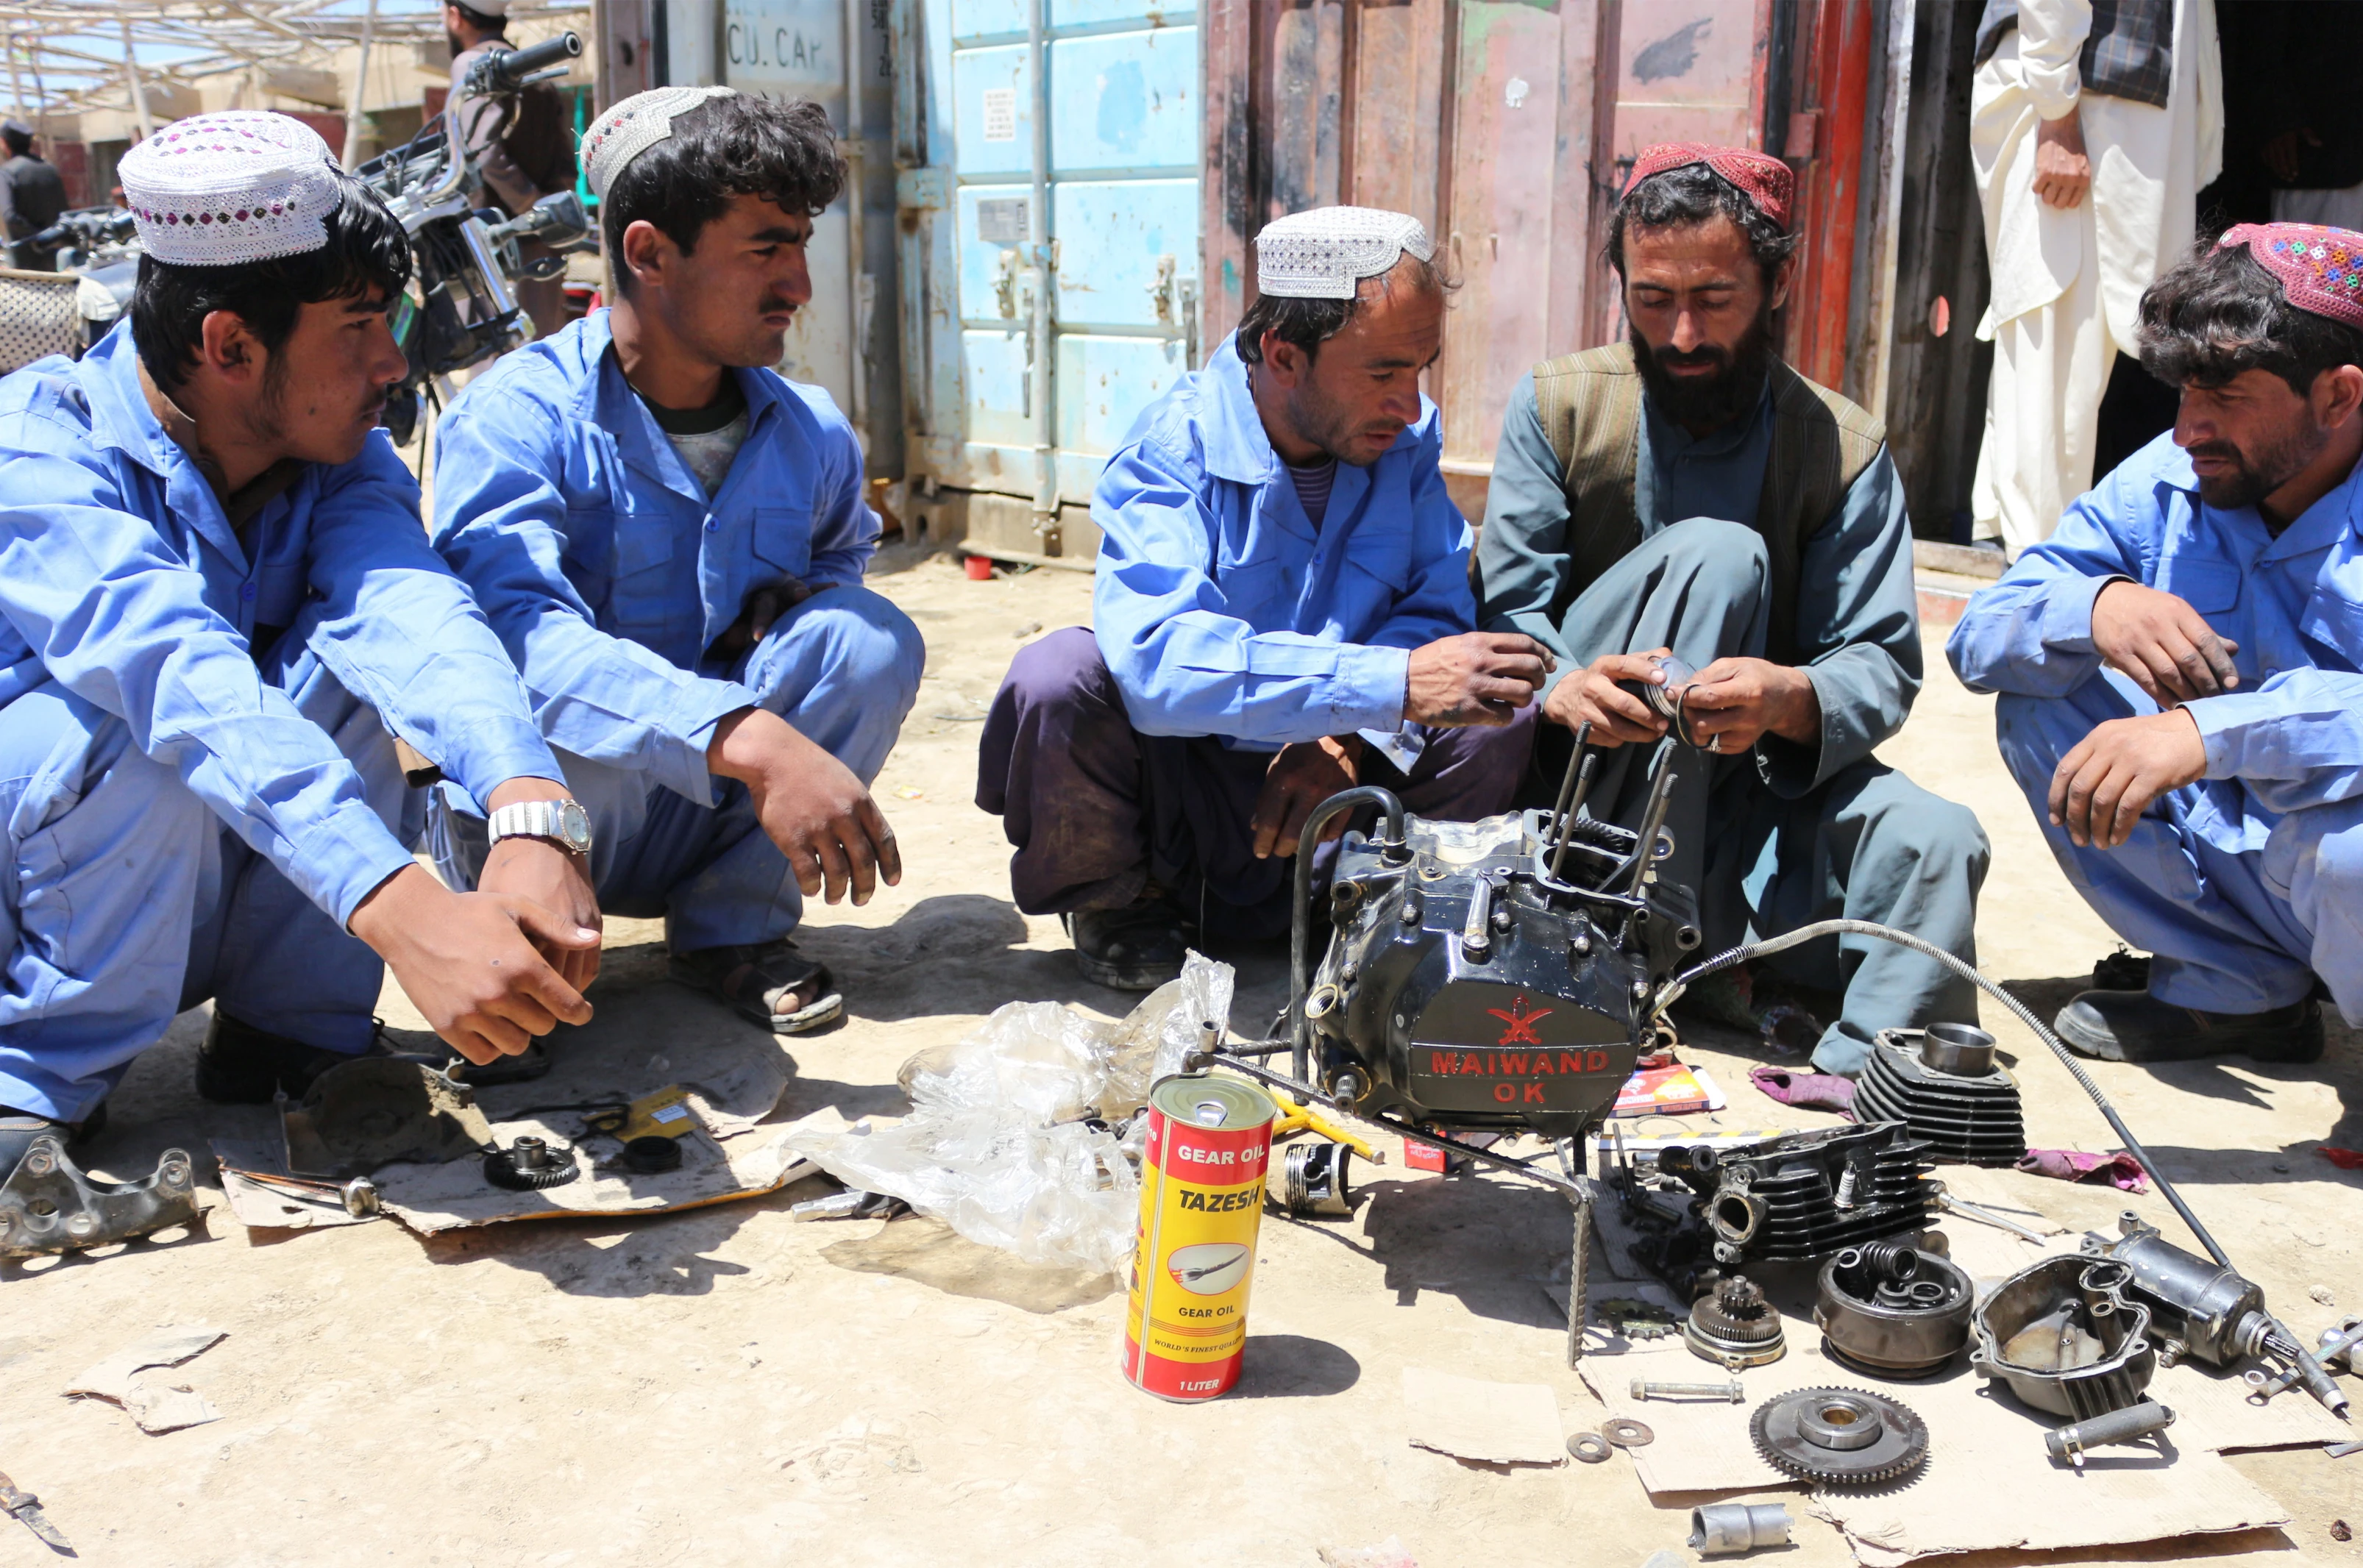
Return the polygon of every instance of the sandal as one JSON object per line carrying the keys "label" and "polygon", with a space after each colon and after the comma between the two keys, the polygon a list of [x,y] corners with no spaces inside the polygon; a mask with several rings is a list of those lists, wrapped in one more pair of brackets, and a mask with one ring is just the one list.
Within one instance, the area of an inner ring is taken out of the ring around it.
{"label": "sandal", "polygon": [[[668,967],[671,978],[716,996],[746,1019],[780,1034],[804,1034],[842,1016],[844,1002],[827,966],[802,956],[792,940],[783,937],[766,943],[721,946],[672,955]],[[781,997],[810,987],[817,988],[814,1000],[793,1013],[781,1014],[774,1010]]]}

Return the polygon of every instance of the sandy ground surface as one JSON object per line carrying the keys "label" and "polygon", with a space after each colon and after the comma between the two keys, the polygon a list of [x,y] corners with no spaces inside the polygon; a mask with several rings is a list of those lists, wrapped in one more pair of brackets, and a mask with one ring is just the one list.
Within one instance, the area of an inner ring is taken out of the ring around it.
{"label": "sandy ground surface", "polygon": [[[318,1232],[248,1231],[216,1210],[205,1238],[0,1272],[0,1465],[43,1498],[89,1562],[108,1564],[882,1562],[1316,1564],[1322,1552],[1400,1537],[1422,1564],[1630,1563],[1682,1540],[1687,1503],[1654,1506],[1625,1463],[1508,1472],[1407,1446],[1401,1388],[1408,1365],[1550,1387],[1571,1431],[1601,1411],[1561,1359],[1562,1333],[1538,1284],[1564,1271],[1569,1229],[1559,1199],[1503,1179],[1431,1179],[1389,1166],[1351,1223],[1265,1222],[1246,1383],[1237,1397],[1185,1409],[1133,1392],[1115,1372],[1122,1303],[1108,1283],[1026,1271],[926,1222],[799,1225],[786,1212],[815,1182],[769,1198],[633,1223],[560,1221],[420,1240],[391,1221]],[[878,791],[904,843],[910,873],[865,910],[820,912],[805,938],[845,982],[849,1023],[791,1046],[798,1076],[779,1112],[897,1110],[896,1066],[1010,999],[1064,999],[1114,1016],[1126,1000],[1079,981],[1056,920],[1023,918],[1009,903],[1000,827],[971,804],[977,724],[1009,657],[1025,638],[1087,617],[1089,579],[1048,570],[982,584],[909,550],[882,558],[875,582],[917,617],[932,646],[929,676]],[[2312,1152],[2320,1142],[2363,1146],[2363,1052],[2337,1028],[2329,1061],[2312,1068],[2095,1069],[2166,1167],[2305,1333],[2332,1316],[2309,1288],[2362,1306],[2357,1186]],[[1980,812],[1996,849],[1979,934],[1985,963],[2049,1010],[2111,943],[2052,865],[1992,751],[1989,704],[1955,685],[1931,641],[1930,687],[1886,758]],[[2287,1530],[2134,1548],[2125,1559],[2353,1562],[2363,1548],[2333,1541],[2333,1519],[2363,1520],[2363,1463],[2302,1449],[2235,1461],[2293,1516]],[[67,1378],[150,1327],[202,1320],[229,1338],[182,1372],[226,1419],[170,1436],[145,1437],[115,1408],[59,1397]],[[143,1170],[162,1145],[267,1129],[267,1113],[205,1107],[188,1089],[195,1013],[131,1069],[95,1163],[117,1174]],[[693,1032],[746,1028],[717,1005],[668,985],[653,924],[614,921],[593,1031],[627,1031],[653,1054]],[[2026,1087],[2036,1143],[2105,1148],[2108,1130],[2036,1042],[1987,1009]],[[2023,1179],[2022,1198],[2074,1225],[2104,1227],[2128,1201],[2116,1192]],[[1699,1047],[1734,1097],[1725,1125],[1799,1124],[1746,1086],[1750,1055]],[[1263,952],[1241,955],[1241,1021],[1268,1018],[1283,966]],[[1810,1568],[1849,1560],[1835,1529],[1806,1519],[1782,1562]],[[0,1567],[52,1561],[27,1531],[0,1520]],[[2156,1196],[2130,1205],[2178,1233]],[[388,1022],[417,1023],[389,988]]]}

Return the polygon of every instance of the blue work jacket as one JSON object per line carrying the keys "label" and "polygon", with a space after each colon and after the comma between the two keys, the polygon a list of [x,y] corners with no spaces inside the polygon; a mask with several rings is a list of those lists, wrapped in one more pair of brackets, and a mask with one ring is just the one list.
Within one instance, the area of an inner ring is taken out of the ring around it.
{"label": "blue work jacket", "polygon": [[2225,512],[2203,503],[2191,459],[2166,434],[2150,443],[2070,506],[2052,537],[2025,552],[2000,582],[1973,598],[1947,648],[1957,673],[1972,690],[2047,697],[2065,694],[2099,673],[2103,660],[2092,643],[2092,602],[2108,582],[2129,579],[2187,601],[2222,637],[2236,641],[2237,688],[2185,704],[2205,742],[2208,769],[2189,823],[2212,843],[2234,854],[2260,849],[2280,813],[2363,794],[2363,486],[2353,473],[2274,536],[2252,506]]}
{"label": "blue work jacket", "polygon": [[758,369],[735,371],[748,405],[748,435],[716,495],[709,498],[626,379],[613,353],[609,315],[604,310],[504,359],[455,399],[438,431],[433,543],[472,590],[516,661],[545,736],[560,750],[649,777],[701,805],[714,799],[705,754],[716,722],[757,701],[704,652],[738,618],[749,591],[793,577],[814,586],[859,583],[881,531],[862,495],[863,460],[857,436],[825,391]]}
{"label": "blue work jacket", "polygon": [[1351,733],[1401,731],[1410,650],[1475,628],[1475,602],[1466,576],[1472,533],[1447,493],[1440,471],[1440,415],[1424,397],[1419,417],[1370,468],[1338,466],[1322,526],[1315,528],[1261,424],[1234,339],[1226,338],[1203,370],[1186,374],[1141,416],[1095,486],[1092,514],[1102,534],[1093,606],[1097,641],[1138,732],[1162,735],[1216,735],[1251,750]]}
{"label": "blue work jacket", "polygon": [[413,858],[366,802],[361,778],[332,739],[257,672],[256,644],[301,621],[322,663],[380,718],[480,801],[514,777],[560,777],[533,723],[514,668],[465,590],[427,545],[418,517],[418,488],[383,433],[373,433],[358,458],[341,466],[311,465],[237,531],[195,461],[171,438],[147,403],[128,320],[79,362],[46,359],[0,381],[0,706],[50,680],[126,723],[139,751],[177,772],[216,813],[340,924],[370,891]]}

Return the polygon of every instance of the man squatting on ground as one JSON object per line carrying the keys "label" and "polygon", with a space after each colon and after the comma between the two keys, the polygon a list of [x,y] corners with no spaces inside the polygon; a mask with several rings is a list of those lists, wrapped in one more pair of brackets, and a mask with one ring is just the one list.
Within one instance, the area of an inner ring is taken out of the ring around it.
{"label": "man squatting on ground", "polygon": [[442,1038],[478,1064],[524,1051],[534,1035],[591,1016],[580,994],[596,965],[599,916],[575,857],[541,837],[505,837],[493,849],[476,894],[452,894],[412,860],[424,801],[405,783],[395,736],[438,762],[458,789],[492,808],[543,810],[568,798],[505,652],[419,528],[417,487],[377,426],[387,390],[405,370],[386,315],[411,265],[403,229],[300,121],[249,111],[183,119],[128,152],[119,172],[145,249],[129,316],[78,363],[53,357],[0,381],[0,825],[7,974],[0,991],[0,1170],[60,1122],[87,1132],[128,1063],[187,1006],[216,1000],[196,1082],[207,1099],[260,1103],[369,1046],[385,965]]}
{"label": "man squatting on ground", "polygon": [[[839,193],[845,172],[824,112],[716,88],[665,88],[627,98],[593,123],[580,148],[619,288],[613,305],[501,360],[456,398],[438,435],[433,543],[478,599],[521,674],[536,717],[591,818],[590,871],[603,910],[666,919],[673,977],[712,991],[749,1020],[792,1033],[832,1021],[843,1008],[829,971],[793,948],[804,895],[868,901],[879,878],[900,879],[895,841],[868,791],[917,694],[925,646],[910,618],[860,582],[881,529],[863,499],[863,459],[855,433],[825,392],[774,373],[792,316],[813,296],[805,253],[814,217]],[[430,845],[451,885],[471,886],[484,862],[485,822],[460,791],[446,790],[429,826]]]}
{"label": "man squatting on ground", "polygon": [[[1644,149],[1611,222],[1606,257],[1621,277],[1629,341],[1541,364],[1514,390],[1495,459],[1479,562],[1485,626],[1530,634],[1559,661],[1544,701],[1538,762],[1554,783],[1577,724],[1609,752],[1591,798],[1595,813],[1637,827],[1651,759],[1668,727],[1633,690],[1662,679],[1647,656],[1670,650],[1699,673],[1683,698],[1684,726],[1703,749],[1677,753],[1670,878],[1697,889],[1709,949],[1840,915],[1902,927],[1970,960],[1975,901],[1989,859],[1985,837],[1969,810],[1933,796],[1870,755],[1903,725],[1922,679],[1922,660],[1904,495],[1877,422],[1851,402],[1803,378],[1774,356],[1769,324],[1792,279],[1792,171],[1778,160],[1739,150],[1678,143]],[[1886,942],[1850,936],[1797,947],[1769,962],[1803,983],[1844,992],[1844,1006],[1814,1051],[1823,1070],[1858,1072],[1877,1030],[1977,1018],[1974,989],[1933,960]]]}
{"label": "man squatting on ground", "polygon": [[1028,913],[1068,912],[1082,972],[1099,984],[1145,990],[1177,974],[1196,929],[1263,938],[1289,929],[1292,854],[1307,815],[1327,796],[1359,782],[1385,784],[1419,815],[1468,821],[1506,809],[1525,761],[1533,695],[1551,668],[1543,647],[1524,634],[1478,633],[1468,573],[1470,531],[1448,497],[1439,469],[1440,420],[1417,381],[1438,354],[1447,290],[1424,226],[1403,215],[1342,206],[1299,214],[1271,224],[1257,237],[1259,296],[1210,360],[1146,410],[1097,482],[1092,512],[1102,535],[1092,629],[1059,630],[1020,652],[997,695],[982,734],[978,804],[1004,819],[1016,903]]}
{"label": "man squatting on ground", "polygon": [[1973,690],[1996,691],[1999,745],[2069,880],[2117,933],[2153,954],[2147,992],[2088,990],[2058,1014],[2054,1027],[2080,1053],[2147,1063],[2239,1053],[2265,1062],[2313,1062],[2323,1053],[2322,988],[2350,1023],[2363,1023],[2363,234],[2279,222],[2236,226],[2151,285],[2139,306],[2142,364],[2181,392],[2177,424],[2070,505],[2056,532],[1972,602],[1947,646],[1955,670]]}

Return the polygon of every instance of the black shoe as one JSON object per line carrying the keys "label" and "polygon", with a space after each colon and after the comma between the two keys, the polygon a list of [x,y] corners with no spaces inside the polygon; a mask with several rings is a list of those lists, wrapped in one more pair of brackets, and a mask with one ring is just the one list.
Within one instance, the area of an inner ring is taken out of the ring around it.
{"label": "black shoe", "polygon": [[2313,997],[2269,1011],[2249,1014],[2220,1013],[2174,1006],[2151,997],[2147,992],[2098,989],[2083,992],[2056,1016],[2052,1028],[2074,1051],[2090,1058],[2139,1064],[2184,1061],[2221,1055],[2245,1055],[2259,1063],[2306,1064],[2320,1060],[2325,1046],[2320,1002]]}
{"label": "black shoe", "polygon": [[1180,977],[1189,947],[1190,933],[1187,919],[1166,897],[1151,895],[1122,909],[1076,911],[1067,917],[1079,968],[1085,979],[1117,990],[1144,993]]}
{"label": "black shoe", "polygon": [[213,1103],[270,1105],[282,1088],[290,1098],[300,1099],[322,1072],[356,1057],[269,1032],[216,1010],[196,1059],[195,1086],[200,1097]]}
{"label": "black shoe", "polygon": [[39,1114],[0,1106],[0,1182],[6,1181],[33,1141],[48,1135],[69,1144],[81,1143],[103,1131],[108,1118],[105,1099],[79,1122],[63,1122]]}

